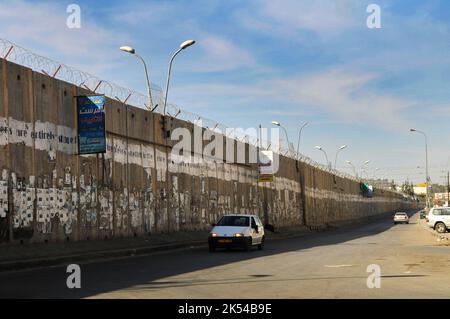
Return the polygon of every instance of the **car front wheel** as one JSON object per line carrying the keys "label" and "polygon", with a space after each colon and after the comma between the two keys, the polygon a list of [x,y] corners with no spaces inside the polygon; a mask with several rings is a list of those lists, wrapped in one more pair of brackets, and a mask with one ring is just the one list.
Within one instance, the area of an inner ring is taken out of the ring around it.
{"label": "car front wheel", "polygon": [[439,233],[444,233],[446,232],[446,228],[445,224],[440,222],[441,223],[437,223],[435,226],[435,230]]}
{"label": "car front wheel", "polygon": [[209,244],[209,252],[215,252],[215,246],[213,244]]}

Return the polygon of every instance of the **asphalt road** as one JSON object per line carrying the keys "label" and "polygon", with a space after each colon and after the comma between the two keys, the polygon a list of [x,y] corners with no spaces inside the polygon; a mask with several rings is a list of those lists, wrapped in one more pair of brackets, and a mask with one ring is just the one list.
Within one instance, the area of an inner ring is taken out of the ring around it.
{"label": "asphalt road", "polygon": [[[417,223],[415,215],[409,225],[393,225],[391,218],[327,232],[316,233],[299,238],[278,240],[267,243],[264,251],[253,250],[247,253],[242,251],[224,251],[209,253],[206,248],[175,251],[134,257],[81,264],[81,288],[69,290],[66,285],[67,275],[65,266],[14,272],[0,273],[0,297],[15,298],[19,297],[28,298],[450,298],[450,247],[438,246],[436,239]],[[368,276],[373,274],[366,269],[371,264],[379,265],[381,271],[380,288],[369,289],[367,285]]]}

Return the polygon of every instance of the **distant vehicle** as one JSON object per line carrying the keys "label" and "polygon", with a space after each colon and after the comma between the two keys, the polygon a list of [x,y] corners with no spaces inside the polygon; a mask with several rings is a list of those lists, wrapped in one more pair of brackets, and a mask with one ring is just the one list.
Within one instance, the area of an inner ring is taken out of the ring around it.
{"label": "distant vehicle", "polygon": [[419,212],[420,219],[426,219],[427,215],[427,213],[425,209],[421,210]]}
{"label": "distant vehicle", "polygon": [[446,207],[433,207],[435,208],[431,208],[427,216],[427,220],[428,226],[434,229],[439,233],[445,233],[450,226],[450,208]]}
{"label": "distant vehicle", "polygon": [[403,223],[409,224],[409,219],[408,215],[404,212],[397,212],[394,216],[394,224]]}
{"label": "distant vehicle", "polygon": [[209,250],[210,252],[214,252],[218,248],[229,248],[240,247],[247,251],[253,246],[257,246],[259,250],[263,249],[265,237],[264,228],[258,216],[252,215],[247,215],[233,214],[231,215],[224,215],[217,224],[213,224],[214,227],[210,233],[208,238]]}

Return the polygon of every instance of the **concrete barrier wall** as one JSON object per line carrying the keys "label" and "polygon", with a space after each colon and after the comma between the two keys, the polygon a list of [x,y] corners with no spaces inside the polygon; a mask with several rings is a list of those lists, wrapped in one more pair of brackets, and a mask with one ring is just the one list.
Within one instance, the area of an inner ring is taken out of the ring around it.
{"label": "concrete barrier wall", "polygon": [[[333,222],[355,219],[399,209],[411,208],[413,204],[405,201],[399,195],[392,192],[376,190],[374,198],[363,198],[357,182],[339,177],[285,157],[280,157],[280,169],[273,183],[257,184],[257,168],[255,164],[230,164],[219,162],[184,164],[168,163],[170,173],[166,174],[166,148],[161,125],[162,116],[108,98],[106,102],[107,136],[107,154],[77,156],[77,137],[76,96],[92,93],[86,90],[0,59],[0,243],[71,241],[141,236],[154,233],[206,229],[224,213],[237,212],[258,214],[266,222],[279,227],[304,224],[318,226]],[[168,124],[168,128],[184,127],[194,132],[194,125],[173,118]],[[250,145],[242,145],[248,154],[251,149]],[[171,141],[167,150],[175,143]]]}

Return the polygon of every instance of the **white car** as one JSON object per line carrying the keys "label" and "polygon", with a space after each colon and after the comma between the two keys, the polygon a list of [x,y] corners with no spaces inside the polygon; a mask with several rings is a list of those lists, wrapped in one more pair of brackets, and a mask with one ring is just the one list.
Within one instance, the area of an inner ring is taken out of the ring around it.
{"label": "white car", "polygon": [[394,216],[394,224],[400,223],[404,223],[409,224],[409,219],[408,215],[404,212],[397,212]]}
{"label": "white car", "polygon": [[431,208],[427,216],[427,220],[428,226],[434,229],[439,233],[445,233],[450,226],[450,208],[448,207],[434,207],[436,208]]}
{"label": "white car", "polygon": [[213,224],[214,227],[210,233],[208,239],[209,249],[210,253],[214,251],[218,248],[223,248],[240,247],[248,250],[253,246],[257,246],[259,250],[263,250],[265,236],[263,225],[258,217],[254,215],[249,215],[233,214],[231,215],[224,215],[217,224]]}

